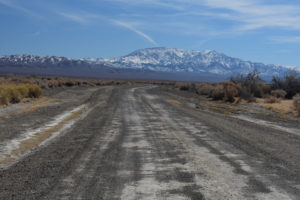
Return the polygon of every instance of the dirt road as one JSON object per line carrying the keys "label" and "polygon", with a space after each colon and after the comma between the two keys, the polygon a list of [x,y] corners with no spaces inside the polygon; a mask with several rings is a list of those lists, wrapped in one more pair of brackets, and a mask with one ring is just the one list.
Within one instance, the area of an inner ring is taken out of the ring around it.
{"label": "dirt road", "polygon": [[[177,99],[152,86],[108,87],[96,90],[92,90],[74,103],[73,108],[82,104],[86,107],[80,117],[49,140],[44,144],[23,155],[19,154],[11,164],[4,167],[0,171],[0,199],[129,199],[166,199],[175,200],[186,199],[199,200],[204,199],[219,200],[262,199],[279,200],[300,199],[300,137],[295,134],[225,115],[194,108],[182,100]],[[2,146],[7,145],[14,138],[19,137],[17,131],[8,137],[1,129]],[[40,117],[44,111],[36,111]]]}

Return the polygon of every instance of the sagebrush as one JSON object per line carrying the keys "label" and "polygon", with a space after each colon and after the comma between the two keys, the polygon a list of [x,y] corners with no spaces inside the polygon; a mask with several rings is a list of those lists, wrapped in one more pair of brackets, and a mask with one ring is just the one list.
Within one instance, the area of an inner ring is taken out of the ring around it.
{"label": "sagebrush", "polygon": [[299,117],[300,115],[300,94],[296,94],[298,95],[294,96],[293,100],[294,108],[298,115]]}
{"label": "sagebrush", "polygon": [[19,103],[22,99],[27,98],[37,98],[41,96],[43,91],[42,90],[40,87],[34,84],[30,84],[26,83],[28,84],[4,84],[0,85],[0,104],[4,105],[8,105],[10,103]]}

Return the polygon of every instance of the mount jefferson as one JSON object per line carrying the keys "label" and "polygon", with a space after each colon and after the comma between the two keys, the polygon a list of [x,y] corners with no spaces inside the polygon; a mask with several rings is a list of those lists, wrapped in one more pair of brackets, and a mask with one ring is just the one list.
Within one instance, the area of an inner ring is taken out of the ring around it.
{"label": "mount jefferson", "polygon": [[148,70],[164,72],[177,72],[208,73],[218,75],[230,75],[238,73],[248,74],[247,73],[256,69],[264,76],[277,75],[281,75],[288,72],[290,70],[295,70],[299,71],[299,68],[282,66],[281,65],[267,64],[252,62],[230,57],[212,50],[198,51],[177,49],[175,48],[149,48],[147,49],[137,50],[130,54],[122,57],[109,59],[87,59],[86,61],[93,63],[101,63],[112,67],[121,68],[128,68]]}

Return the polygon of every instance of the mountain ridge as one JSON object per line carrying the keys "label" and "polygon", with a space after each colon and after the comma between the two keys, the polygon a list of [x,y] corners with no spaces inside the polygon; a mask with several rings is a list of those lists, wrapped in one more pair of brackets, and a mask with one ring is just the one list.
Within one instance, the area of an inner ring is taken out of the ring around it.
{"label": "mountain ridge", "polygon": [[247,73],[257,68],[263,75],[280,75],[285,72],[292,69],[300,71],[295,67],[288,67],[280,65],[270,64],[265,64],[258,62],[245,61],[241,59],[230,57],[222,53],[217,52],[213,50],[195,51],[197,50],[184,50],[176,48],[170,48],[160,47],[158,48],[150,48],[137,50],[125,56],[109,59],[98,60],[98,63],[104,63],[113,67],[121,68],[123,67],[130,68],[147,69],[156,71],[173,72],[191,72],[200,73],[204,72],[209,73],[227,75],[238,73]]}
{"label": "mountain ridge", "polygon": [[[29,72],[41,71],[48,74],[48,71],[63,70],[66,75],[70,71],[80,71],[84,76],[88,69],[88,74],[99,75],[115,73],[115,77],[119,73],[126,73],[129,78],[131,73],[139,72],[134,77],[144,77],[147,72],[147,77],[152,77],[148,74],[163,73],[173,75],[180,77],[181,74],[185,76],[189,74],[206,76],[207,75],[228,77],[235,74],[240,73],[245,74],[256,69],[264,76],[268,77],[275,76],[280,76],[287,73],[291,70],[296,70],[300,72],[300,68],[269,64],[265,64],[257,62],[245,61],[241,59],[231,57],[213,50],[205,50],[201,51],[191,50],[184,50],[177,48],[156,47],[137,50],[123,56],[115,58],[86,58],[74,59],[56,56],[50,56],[18,55],[0,56],[0,73],[5,67],[5,72],[10,72],[10,69],[14,68],[14,72],[31,71]],[[59,72],[54,73],[59,75]]]}

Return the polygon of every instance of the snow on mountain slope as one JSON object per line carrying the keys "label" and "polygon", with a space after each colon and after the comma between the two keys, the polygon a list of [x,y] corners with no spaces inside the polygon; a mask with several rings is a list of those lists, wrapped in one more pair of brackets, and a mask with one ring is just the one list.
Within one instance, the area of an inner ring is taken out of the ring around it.
{"label": "snow on mountain slope", "polygon": [[8,66],[20,67],[24,66],[29,67],[47,68],[48,67],[58,67],[64,69],[71,67],[78,67],[96,69],[107,67],[119,68],[123,70],[137,70],[146,72],[150,70],[155,72],[190,73],[198,73],[219,75],[226,76],[238,73],[243,73],[245,74],[255,69],[256,69],[264,76],[282,75],[286,73],[290,70],[296,70],[300,72],[300,69],[295,67],[287,67],[276,65],[250,62],[235,58],[230,57],[212,50],[198,51],[184,50],[173,48],[161,48],[149,48],[135,51],[125,56],[110,59],[100,58],[89,58],[73,59],[62,57],[50,56],[40,57],[42,56],[24,55],[20,55],[0,56],[0,67],[3,66],[10,67]]}
{"label": "snow on mountain slope", "polygon": [[64,57],[48,56],[43,56],[45,57],[40,56],[26,55],[12,55],[8,56],[1,56],[0,59],[0,66],[27,66],[38,67],[48,67],[52,66],[59,67],[67,67],[87,64],[87,62],[83,60],[76,60]]}
{"label": "snow on mountain slope", "polygon": [[147,49],[138,50],[126,56],[110,59],[99,59],[96,63],[104,63],[111,66],[119,68],[131,68],[149,70],[169,72],[195,72],[199,73],[203,72],[224,75],[236,73],[247,73],[257,68],[263,75],[279,75],[288,71],[287,67],[276,65],[250,62],[235,58],[230,57],[212,50],[199,51],[195,51],[167,48],[149,48]]}

